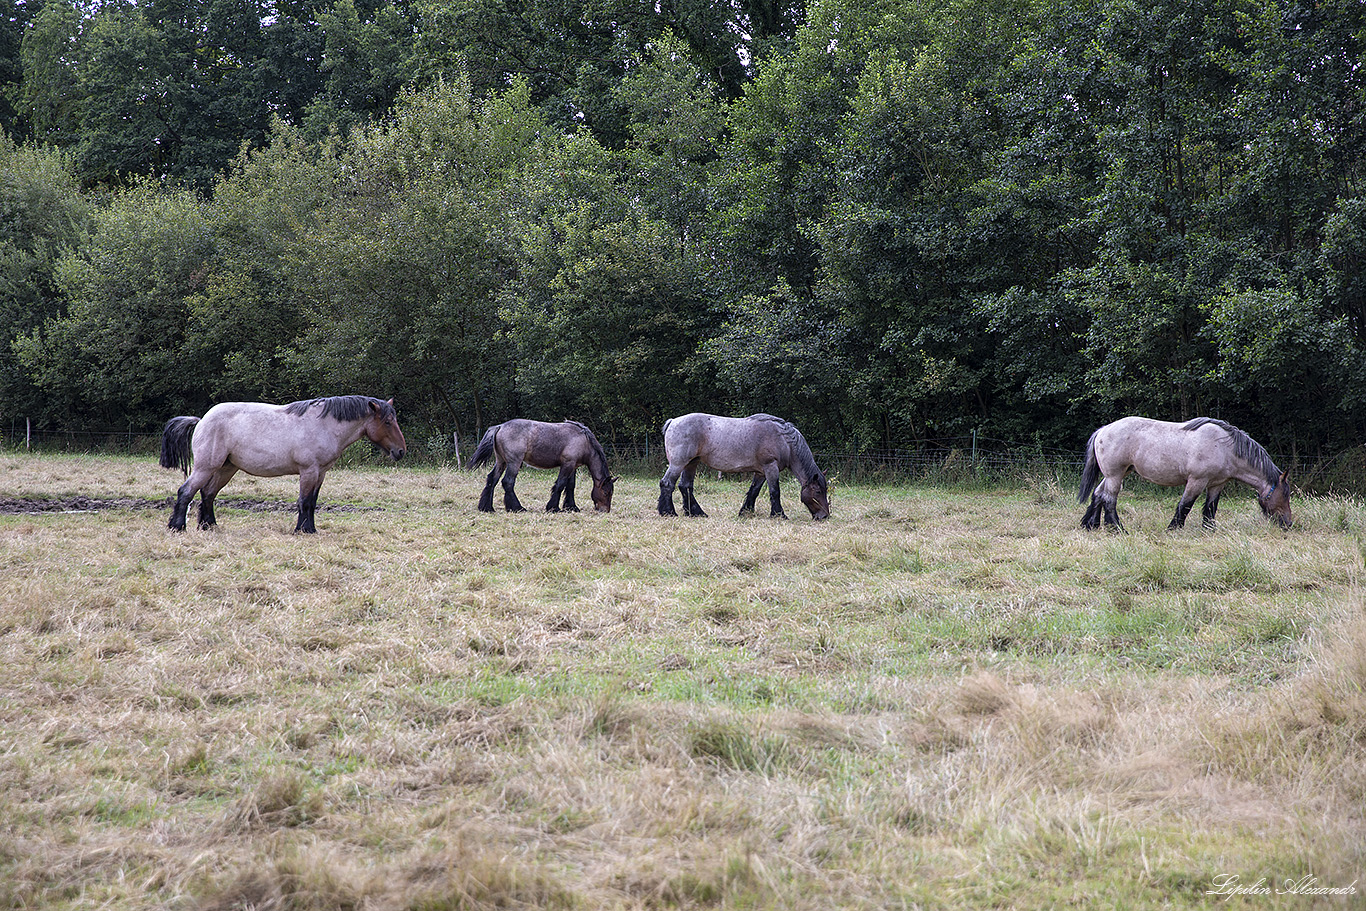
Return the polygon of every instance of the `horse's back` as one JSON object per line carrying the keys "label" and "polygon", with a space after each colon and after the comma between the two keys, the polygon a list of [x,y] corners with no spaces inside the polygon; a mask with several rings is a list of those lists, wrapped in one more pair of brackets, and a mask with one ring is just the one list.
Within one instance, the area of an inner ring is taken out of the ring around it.
{"label": "horse's back", "polygon": [[256,433],[266,433],[272,435],[273,428],[282,425],[286,406],[256,402],[224,402],[212,406],[202,418],[196,432],[196,438],[224,435],[235,440]]}
{"label": "horse's back", "polygon": [[685,464],[696,459],[721,472],[761,471],[765,465],[783,458],[786,448],[778,429],[783,422],[772,415],[760,414],[739,418],[695,412],[672,419],[665,424],[665,449],[670,464]]}
{"label": "horse's back", "polygon": [[493,443],[500,459],[506,462],[524,463],[535,468],[551,468],[560,466],[569,461],[584,465],[588,462],[596,440],[589,428],[580,422],[570,420],[554,423],[516,417],[490,430],[497,430]]}
{"label": "horse's back", "polygon": [[1105,475],[1110,476],[1131,468],[1147,481],[1164,486],[1183,486],[1191,476],[1210,477],[1221,475],[1226,465],[1221,446],[1228,434],[1222,422],[1205,419],[1183,422],[1169,422],[1138,416],[1129,416],[1117,420],[1097,430],[1093,442],[1096,459]]}
{"label": "horse's back", "polygon": [[206,412],[197,428],[193,442],[196,459],[219,464],[228,460],[250,474],[266,477],[298,473],[300,462],[328,461],[330,446],[317,446],[317,424],[287,411],[288,406],[257,402],[226,402],[215,405]]}

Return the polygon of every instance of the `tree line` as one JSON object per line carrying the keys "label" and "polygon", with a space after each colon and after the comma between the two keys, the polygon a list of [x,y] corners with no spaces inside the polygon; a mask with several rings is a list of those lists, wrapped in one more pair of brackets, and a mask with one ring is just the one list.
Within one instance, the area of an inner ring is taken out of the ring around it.
{"label": "tree line", "polygon": [[606,441],[638,442],[684,411],[773,412],[796,422],[816,446],[871,449],[975,432],[1041,446],[1079,448],[1094,426],[1124,414],[1230,419],[1279,454],[1310,460],[1359,444],[1366,429],[1366,201],[1360,184],[1366,126],[1366,9],[1355,0],[738,0],[140,0],[17,0],[0,30],[0,417],[56,428],[144,428],[233,399],[281,401],[351,392],[395,397],[409,437],[475,431],[510,416],[584,420]]}

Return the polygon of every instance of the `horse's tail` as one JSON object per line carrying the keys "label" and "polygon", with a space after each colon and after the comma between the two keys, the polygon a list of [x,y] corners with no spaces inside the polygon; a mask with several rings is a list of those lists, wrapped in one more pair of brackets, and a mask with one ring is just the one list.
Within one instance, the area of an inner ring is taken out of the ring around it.
{"label": "horse's tail", "polygon": [[191,438],[195,427],[201,418],[188,416],[179,416],[171,418],[166,424],[163,432],[160,459],[160,465],[165,468],[179,467],[186,476],[192,459]]}
{"label": "horse's tail", "polygon": [[479,467],[485,463],[494,455],[496,435],[497,431],[501,425],[494,425],[488,429],[472,454],[466,465],[467,470]]}
{"label": "horse's tail", "polygon": [[1085,462],[1081,478],[1078,495],[1079,502],[1084,504],[1094,492],[1100,477],[1101,472],[1095,452],[1096,437],[1099,433],[1099,429],[1090,436],[1087,444]]}

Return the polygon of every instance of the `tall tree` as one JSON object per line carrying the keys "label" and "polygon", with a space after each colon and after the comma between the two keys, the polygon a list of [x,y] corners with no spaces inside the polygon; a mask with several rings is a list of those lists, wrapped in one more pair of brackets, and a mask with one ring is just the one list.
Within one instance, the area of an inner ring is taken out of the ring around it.
{"label": "tall tree", "polygon": [[25,138],[29,130],[27,123],[21,120],[23,69],[22,44],[25,33],[38,5],[27,0],[11,0],[0,12],[0,131],[19,138]]}
{"label": "tall tree", "polygon": [[[332,129],[344,137],[352,127],[388,112],[402,88],[413,80],[417,64],[414,57],[415,30],[406,7],[391,3],[380,4],[366,19],[354,0],[337,0],[330,9],[319,13],[317,19],[324,41],[321,69],[326,81],[309,105],[303,124],[309,135],[324,136]],[[459,78],[461,73],[452,73],[452,78]]]}
{"label": "tall tree", "polygon": [[630,0],[525,0],[420,0],[421,17],[418,60],[419,68],[467,67],[476,95],[499,91],[517,77],[527,80],[533,100],[551,124],[565,130],[586,126],[608,148],[619,149],[629,141],[628,116],[614,90],[650,43],[670,33],[682,41],[697,68],[727,98],[739,97],[751,77],[755,54],[795,33],[804,14],[802,0],[684,0],[661,4],[645,4]]}
{"label": "tall tree", "polygon": [[316,388],[395,395],[443,428],[477,418],[485,383],[504,390],[510,383],[507,365],[494,343],[498,324],[494,296],[507,270],[498,173],[520,154],[519,143],[535,139],[536,125],[519,131],[503,118],[531,116],[516,100],[476,112],[466,82],[439,82],[425,89],[404,91],[390,120],[354,132],[339,164],[344,177],[322,223],[308,236],[308,250],[299,265],[309,286],[304,329],[287,351],[287,362]]}
{"label": "tall tree", "polygon": [[22,81],[17,88],[17,112],[27,123],[30,134],[35,140],[67,148],[79,141],[82,98],[78,68],[81,58],[82,14],[78,6],[60,0],[46,3],[31,22],[21,41]]}
{"label": "tall tree", "polygon": [[60,425],[79,422],[91,428],[154,428],[172,414],[184,412],[207,381],[196,364],[183,359],[189,295],[201,288],[214,241],[204,218],[203,204],[192,192],[167,190],[140,182],[114,196],[108,205],[95,212],[90,240],[60,257],[55,266],[55,283],[67,302],[67,309],[15,343],[18,360],[44,392],[42,417]]}
{"label": "tall tree", "polygon": [[41,146],[17,146],[10,138],[0,135],[0,264],[0,418],[42,415],[44,395],[15,355],[12,340],[29,336],[48,320],[61,315],[63,299],[54,279],[55,262],[64,250],[80,244],[90,221],[92,202],[81,191],[75,179],[72,160],[68,154]]}

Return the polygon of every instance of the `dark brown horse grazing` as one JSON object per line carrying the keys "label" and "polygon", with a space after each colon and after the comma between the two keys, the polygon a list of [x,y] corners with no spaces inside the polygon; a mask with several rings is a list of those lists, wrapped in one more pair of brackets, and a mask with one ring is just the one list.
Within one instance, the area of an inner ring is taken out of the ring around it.
{"label": "dark brown horse grazing", "polygon": [[772,517],[787,517],[780,504],[779,473],[784,467],[792,471],[801,485],[800,498],[817,521],[829,517],[828,485],[806,441],[793,424],[768,414],[757,414],[742,418],[725,417],[701,413],[693,413],[666,421],[663,428],[668,467],[660,483],[659,515],[676,516],[672,495],[676,485],[682,498],[684,514],[688,516],[706,516],[693,494],[695,470],[700,463],[722,472],[753,472],[754,476],[740,513],[753,512],[758,494],[766,482],[769,487]]}
{"label": "dark brown horse grazing", "polygon": [[609,512],[616,477],[610,475],[604,450],[591,431],[583,424],[575,421],[549,423],[525,419],[515,419],[492,427],[486,432],[467,464],[467,468],[477,468],[493,457],[494,467],[489,474],[478,504],[479,510],[492,513],[494,489],[501,474],[505,508],[512,512],[525,510],[514,493],[516,478],[523,465],[544,469],[559,467],[560,472],[552,487],[546,510],[552,512],[560,511],[563,493],[565,511],[578,511],[574,496],[575,480],[578,467],[586,464],[593,482],[591,494],[596,512]]}
{"label": "dark brown horse grazing", "polygon": [[184,531],[189,504],[197,491],[202,495],[197,522],[201,529],[215,526],[214,498],[239,469],[255,476],[273,477],[292,474],[300,475],[300,491],[295,532],[314,533],[317,496],[325,475],[347,447],[364,437],[398,460],[406,453],[406,442],[397,421],[394,403],[356,394],[301,401],[286,405],[234,402],[215,405],[201,418],[182,416],[169,419],[163,434],[160,464],[167,468],[180,467],[188,479],[179,489],[168,525],[173,530]]}
{"label": "dark brown horse grazing", "polygon": [[1196,500],[1204,491],[1203,526],[1212,529],[1220,495],[1228,480],[1236,479],[1254,488],[1262,513],[1288,528],[1292,523],[1287,472],[1281,472],[1264,448],[1242,431],[1223,421],[1202,417],[1181,424],[1129,416],[1097,429],[1089,438],[1078,497],[1080,503],[1092,498],[1081,524],[1089,530],[1099,527],[1103,518],[1106,524],[1123,530],[1115,505],[1123,480],[1131,470],[1154,484],[1185,487],[1169,529],[1181,528]]}

